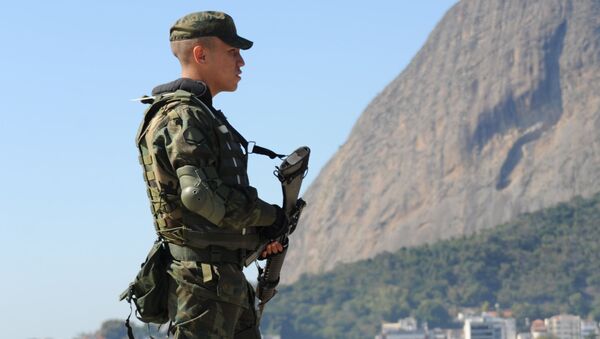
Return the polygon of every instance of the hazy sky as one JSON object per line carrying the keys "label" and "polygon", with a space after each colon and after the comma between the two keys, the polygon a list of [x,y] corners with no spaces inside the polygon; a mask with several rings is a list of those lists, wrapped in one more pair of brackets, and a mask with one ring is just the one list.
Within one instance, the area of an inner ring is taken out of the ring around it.
{"label": "hazy sky", "polygon": [[[237,92],[218,94],[214,103],[247,138],[285,154],[304,144],[313,150],[307,185],[345,140],[361,111],[406,66],[454,0],[402,1],[161,1],[13,1],[4,4],[0,12],[1,62],[2,124],[1,143],[3,188],[0,197],[2,278],[0,282],[0,338],[71,338],[79,333],[97,330],[104,319],[126,317],[129,306],[116,298],[134,276],[155,237],[134,139],[144,105],[129,100],[151,92],[153,86],[176,79],[180,70],[168,47],[168,29],[177,18],[197,10],[224,10],[234,17],[240,35],[254,41],[254,47],[242,54],[246,62]],[[256,156],[251,159],[250,180],[266,201],[281,203],[280,185],[271,173],[278,162]]]}

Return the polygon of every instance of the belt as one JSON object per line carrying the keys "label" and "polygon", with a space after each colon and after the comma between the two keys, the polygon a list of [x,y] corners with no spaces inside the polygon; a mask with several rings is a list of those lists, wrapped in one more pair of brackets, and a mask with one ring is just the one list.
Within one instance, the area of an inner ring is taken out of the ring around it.
{"label": "belt", "polygon": [[247,251],[243,249],[235,250],[231,250],[217,246],[209,246],[206,248],[200,249],[181,246],[169,242],[168,245],[171,255],[175,260],[184,261],[193,261],[212,264],[225,263],[231,263],[242,267],[244,264]]}

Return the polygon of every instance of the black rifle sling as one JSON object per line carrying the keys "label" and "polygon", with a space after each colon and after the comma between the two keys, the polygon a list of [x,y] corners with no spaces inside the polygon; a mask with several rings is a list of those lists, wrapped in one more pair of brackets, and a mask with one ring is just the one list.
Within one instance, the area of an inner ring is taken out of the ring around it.
{"label": "black rifle sling", "polygon": [[[277,153],[267,148],[262,147],[257,145],[252,141],[248,142],[228,121],[225,115],[219,110],[215,111],[217,116],[222,122],[236,137],[242,145],[248,154],[258,154],[267,156],[272,159],[279,158],[281,159],[285,157],[285,155]],[[248,148],[251,143],[254,146],[249,150]]]}

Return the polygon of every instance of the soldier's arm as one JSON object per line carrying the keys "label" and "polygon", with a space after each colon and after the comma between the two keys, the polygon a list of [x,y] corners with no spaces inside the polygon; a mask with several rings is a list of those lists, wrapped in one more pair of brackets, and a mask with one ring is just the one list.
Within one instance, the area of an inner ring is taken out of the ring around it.
{"label": "soldier's arm", "polygon": [[251,226],[269,226],[276,220],[276,211],[274,207],[259,198],[255,188],[236,185],[225,185],[217,175],[218,148],[211,121],[195,109],[185,105],[181,105],[169,113],[167,128],[169,138],[166,149],[172,168],[176,171],[181,189],[181,199],[185,207],[191,211],[200,215],[216,225],[224,227],[239,229]]}

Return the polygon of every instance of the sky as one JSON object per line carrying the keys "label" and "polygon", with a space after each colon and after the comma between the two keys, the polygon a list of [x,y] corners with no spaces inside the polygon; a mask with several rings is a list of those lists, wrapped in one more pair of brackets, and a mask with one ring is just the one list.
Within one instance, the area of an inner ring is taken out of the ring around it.
{"label": "sky", "polygon": [[[154,86],[179,78],[179,66],[168,47],[168,30],[175,20],[188,13],[203,10],[223,10],[234,17],[239,35],[254,41],[254,47],[241,53],[246,62],[237,92],[217,94],[213,103],[247,139],[284,154],[306,144],[312,149],[309,172],[305,180],[305,189],[346,139],[358,117],[370,101],[405,68],[442,16],[457,0],[392,1],[236,1],[24,1],[5,2],[0,13],[0,75],[2,130],[0,215],[2,272],[0,283],[0,337],[14,339],[41,338],[72,338],[80,333],[96,331],[105,319],[126,317],[130,308],[116,298],[134,277],[155,237],[134,139],[145,105],[130,100],[149,93]],[[262,199],[281,204],[281,189],[272,171],[280,162],[254,155],[250,160],[249,177]]]}

